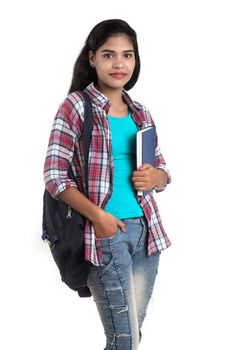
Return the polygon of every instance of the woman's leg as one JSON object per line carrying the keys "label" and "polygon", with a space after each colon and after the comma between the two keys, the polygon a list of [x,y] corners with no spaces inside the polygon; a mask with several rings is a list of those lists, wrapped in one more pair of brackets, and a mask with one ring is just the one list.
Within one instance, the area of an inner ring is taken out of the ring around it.
{"label": "woman's leg", "polygon": [[[139,242],[136,250],[132,258],[132,269],[134,285],[134,292],[136,304],[139,329],[141,329],[144,320],[146,315],[147,309],[153,290],[155,282],[156,277],[158,272],[158,268],[160,257],[160,253],[156,254],[157,255],[148,256],[147,239],[147,226],[144,219],[141,219],[142,221],[143,230],[141,238]],[[141,339],[141,332],[140,337]]]}
{"label": "woman's leg", "polygon": [[[152,278],[153,268],[155,258],[147,257],[146,250],[147,230],[142,218],[137,218],[133,219],[124,219],[126,226],[126,234],[119,229],[115,235],[108,239],[101,239],[104,259],[104,265],[99,267],[92,266],[88,279],[88,283],[97,306],[107,339],[106,350],[137,350],[139,341],[139,331],[142,324],[148,303],[152,292],[155,276]],[[145,259],[148,265],[144,267]],[[154,272],[158,269],[154,267]],[[147,280],[149,275],[150,282]]]}

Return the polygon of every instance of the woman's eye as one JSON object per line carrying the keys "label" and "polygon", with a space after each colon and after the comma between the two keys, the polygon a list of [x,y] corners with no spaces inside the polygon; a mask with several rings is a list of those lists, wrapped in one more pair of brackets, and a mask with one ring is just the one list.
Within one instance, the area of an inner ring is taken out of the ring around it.
{"label": "woman's eye", "polygon": [[104,54],[104,57],[107,58],[112,58],[113,56],[113,54],[109,53]]}
{"label": "woman's eye", "polygon": [[[111,59],[115,57],[115,54],[113,53],[104,53],[103,56],[104,58]],[[134,54],[132,53],[125,53],[123,56],[123,57],[128,59],[132,58]]]}

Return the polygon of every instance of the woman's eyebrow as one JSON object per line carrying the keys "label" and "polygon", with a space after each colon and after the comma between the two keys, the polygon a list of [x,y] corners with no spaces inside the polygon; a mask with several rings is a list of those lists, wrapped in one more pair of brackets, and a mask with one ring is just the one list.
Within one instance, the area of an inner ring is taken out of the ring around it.
{"label": "woman's eyebrow", "polygon": [[[104,49],[100,52],[102,53],[106,52],[111,53],[115,53],[115,51],[113,50],[108,49]],[[123,50],[124,53],[134,52],[134,50],[132,49],[128,49],[130,50]]]}

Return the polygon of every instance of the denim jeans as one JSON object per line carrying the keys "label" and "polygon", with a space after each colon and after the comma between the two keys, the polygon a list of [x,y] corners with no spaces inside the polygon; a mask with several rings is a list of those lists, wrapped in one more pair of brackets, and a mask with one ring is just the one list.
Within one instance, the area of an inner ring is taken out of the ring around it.
{"label": "denim jeans", "polygon": [[100,240],[103,251],[103,266],[92,266],[88,278],[88,284],[91,291],[99,313],[104,329],[106,337],[106,345],[105,350],[137,350],[141,335],[140,331],[146,314],[147,307],[151,297],[158,268],[160,254],[149,256],[147,254],[147,238],[148,234],[147,227],[144,217],[137,218],[122,219],[126,226],[126,232],[122,232],[120,227],[115,235],[109,238],[101,238]]}

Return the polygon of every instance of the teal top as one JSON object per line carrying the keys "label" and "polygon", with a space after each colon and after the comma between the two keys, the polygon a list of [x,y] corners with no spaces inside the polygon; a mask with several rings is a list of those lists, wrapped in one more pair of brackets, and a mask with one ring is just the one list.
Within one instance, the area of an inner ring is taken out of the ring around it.
{"label": "teal top", "polygon": [[131,111],[126,117],[115,117],[108,114],[108,118],[112,136],[112,150],[114,165],[113,192],[111,197],[106,205],[105,210],[119,219],[130,218],[135,217],[144,216],[142,209],[137,200],[136,193],[134,189],[131,177],[134,170],[136,170],[136,137],[137,127],[131,116]]}

